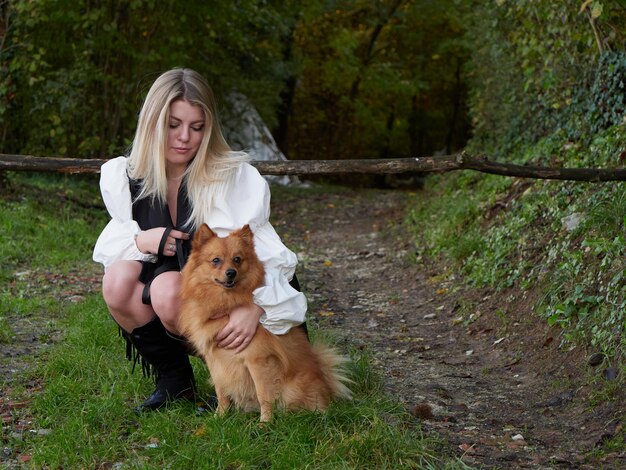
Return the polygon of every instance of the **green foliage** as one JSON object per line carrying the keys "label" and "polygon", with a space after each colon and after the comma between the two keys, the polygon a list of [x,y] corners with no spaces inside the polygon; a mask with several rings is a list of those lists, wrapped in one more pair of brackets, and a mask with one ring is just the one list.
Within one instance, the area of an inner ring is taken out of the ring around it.
{"label": "green foliage", "polygon": [[0,317],[0,344],[6,344],[10,343],[12,339],[14,334],[9,321],[4,317]]}
{"label": "green foliage", "polygon": [[174,66],[190,66],[205,74],[221,96],[235,89],[249,96],[269,124],[281,134],[280,143],[292,158],[386,157],[430,154],[462,148],[470,132],[466,114],[469,110],[473,128],[472,149],[480,153],[504,153],[563,129],[573,141],[623,121],[624,114],[626,11],[617,0],[539,2],[534,0],[506,1],[343,0],[294,2],[246,1],[181,2],[145,0],[92,2],[59,0],[4,1],[0,14],[6,26],[0,45],[0,141],[5,152],[78,156],[108,156],[123,153],[130,143],[141,98],[157,74]]}
{"label": "green foliage", "polygon": [[209,79],[220,95],[235,90],[248,94],[262,112],[271,117],[279,95],[286,70],[282,61],[282,37],[289,25],[293,7],[291,2],[270,3],[247,0],[234,3],[224,0],[208,2],[194,1],[181,2],[145,0],[106,1],[100,2],[53,0],[30,1],[12,0],[2,10],[9,24],[0,53],[0,122],[4,151],[42,155],[94,156],[103,157],[123,153],[130,142],[143,95],[159,73],[176,66],[194,67]]}
{"label": "green foliage", "polygon": [[507,153],[521,145],[537,141],[563,128],[568,137],[575,140],[622,122],[624,118],[624,66],[626,59],[624,52],[626,10],[614,1],[583,2],[576,0],[557,2],[539,2],[531,0],[515,1],[479,2],[472,15],[467,37],[469,42],[474,45],[469,73],[470,79],[470,111],[475,129],[471,148],[483,153]]}
{"label": "green foliage", "polygon": [[[626,350],[626,319],[624,315],[626,292],[626,238],[624,234],[626,223],[626,199],[622,183],[612,183],[588,185],[570,182],[505,180],[501,177],[465,174],[438,180],[430,195],[418,199],[406,220],[415,228],[417,248],[427,256],[445,256],[474,284],[501,289],[512,286],[540,294],[541,299],[534,310],[550,324],[563,327],[563,341],[591,344],[612,356],[622,357]],[[540,161],[547,152],[554,158],[570,165],[611,165],[626,146],[626,129],[622,124],[574,143],[562,133],[554,135],[533,146],[529,146],[516,153],[519,160]],[[581,221],[577,227],[566,228],[565,219],[576,215]]]}
{"label": "green foliage", "polygon": [[463,146],[465,123],[462,111],[464,92],[461,77],[461,68],[468,55],[462,40],[463,27],[460,12],[463,2],[451,0],[437,2],[409,1],[384,2],[364,0],[356,1],[335,0],[331,2],[307,2],[294,34],[294,50],[298,67],[298,86],[294,92],[289,149],[294,158],[321,158],[384,157],[431,154],[436,150]]}
{"label": "green foliage", "polygon": [[586,118],[590,125],[591,132],[595,133],[612,125],[624,121],[626,108],[626,52],[610,52],[601,56],[598,64],[598,68],[594,82],[590,90],[591,97]]}
{"label": "green foliage", "polygon": [[[473,51],[467,68],[470,90],[469,109],[475,131],[468,151],[499,156],[510,161],[551,166],[621,166],[626,145],[625,119],[626,55],[626,11],[619,2],[566,0],[562,2],[500,1],[477,3],[467,18],[465,39]],[[619,357],[626,351],[624,308],[624,218],[626,203],[621,184],[585,185],[580,183],[528,182],[517,181],[497,187],[491,183],[494,177],[462,175],[438,184],[436,211],[419,204],[408,219],[423,232],[417,232],[418,243],[425,240],[433,254],[442,253],[454,261],[470,282],[502,289],[510,286],[541,291],[542,299],[536,310],[549,324],[562,326],[565,340],[589,343]],[[577,228],[565,229],[567,218],[583,220]],[[472,180],[471,191],[461,185]]]}
{"label": "green foliage", "polygon": [[184,2],[140,0],[90,2],[59,0],[6,0],[0,11],[5,28],[0,45],[0,142],[6,153],[91,157],[113,156],[127,151],[143,96],[158,73],[175,66],[193,67],[205,75],[221,97],[234,90],[246,94],[270,126],[275,128],[284,151],[294,158],[335,158],[422,155],[462,148],[468,135],[465,107],[466,90],[463,66],[469,54],[464,35],[469,2],[462,0],[429,1],[419,0],[345,0],[293,2],[255,0],[202,2],[197,0]]}

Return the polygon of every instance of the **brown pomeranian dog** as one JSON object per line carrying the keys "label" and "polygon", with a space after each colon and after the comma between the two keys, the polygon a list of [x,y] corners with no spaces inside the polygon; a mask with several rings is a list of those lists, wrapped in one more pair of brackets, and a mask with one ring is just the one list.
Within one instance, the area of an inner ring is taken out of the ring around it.
{"label": "brown pomeranian dog", "polygon": [[260,410],[260,420],[265,423],[271,419],[274,405],[287,409],[325,410],[333,398],[351,398],[351,393],[346,385],[349,381],[343,374],[342,367],[346,360],[329,347],[322,345],[312,345],[301,328],[292,328],[285,335],[274,335],[260,325],[250,343],[242,352],[217,347],[215,336],[229,322],[228,314],[233,308],[253,302],[252,292],[264,283],[264,269],[255,252],[252,231],[247,225],[224,238],[218,237],[206,224],[195,233],[191,255],[182,273],[182,286],[181,295],[183,303],[179,323],[182,331],[206,362],[218,400],[217,414],[222,414],[233,404],[245,411]]}

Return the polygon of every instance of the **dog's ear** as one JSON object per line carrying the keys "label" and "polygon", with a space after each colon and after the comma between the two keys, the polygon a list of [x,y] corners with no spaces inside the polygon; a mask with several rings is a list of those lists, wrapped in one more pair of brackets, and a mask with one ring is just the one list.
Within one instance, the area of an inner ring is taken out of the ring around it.
{"label": "dog's ear", "polygon": [[212,238],[218,235],[210,229],[207,224],[202,224],[195,234],[194,239],[194,244],[202,245],[208,241]]}
{"label": "dog's ear", "polygon": [[253,239],[253,233],[251,229],[250,228],[249,224],[246,224],[240,229],[230,234],[239,238],[245,242],[251,244]]}

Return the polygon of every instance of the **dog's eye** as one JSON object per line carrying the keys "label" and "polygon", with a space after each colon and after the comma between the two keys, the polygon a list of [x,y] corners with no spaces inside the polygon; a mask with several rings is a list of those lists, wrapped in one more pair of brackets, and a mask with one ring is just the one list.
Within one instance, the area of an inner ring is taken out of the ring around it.
{"label": "dog's eye", "polygon": [[211,261],[213,265],[218,265],[220,262],[221,261],[220,258],[217,257],[215,258]]}
{"label": "dog's eye", "polygon": [[241,258],[239,257],[234,257],[233,260],[234,263],[239,264],[241,263]]}

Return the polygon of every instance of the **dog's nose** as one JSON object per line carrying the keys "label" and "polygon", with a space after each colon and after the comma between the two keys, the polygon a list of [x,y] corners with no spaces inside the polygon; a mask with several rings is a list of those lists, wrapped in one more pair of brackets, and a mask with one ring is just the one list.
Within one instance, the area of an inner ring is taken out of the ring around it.
{"label": "dog's nose", "polygon": [[225,272],[226,277],[230,280],[234,279],[236,277],[237,273],[238,272],[234,269],[227,269]]}

